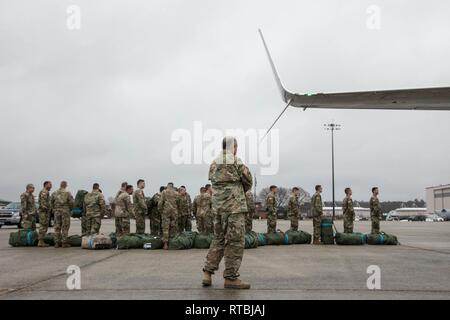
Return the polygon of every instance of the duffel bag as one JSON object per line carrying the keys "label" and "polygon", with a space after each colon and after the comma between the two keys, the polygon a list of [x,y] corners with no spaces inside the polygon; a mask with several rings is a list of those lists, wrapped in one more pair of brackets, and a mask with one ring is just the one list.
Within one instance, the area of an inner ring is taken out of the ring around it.
{"label": "duffel bag", "polygon": [[197,234],[196,232],[191,232],[187,231],[180,234],[169,240],[169,249],[172,250],[182,250],[189,249],[193,248],[195,239]]}
{"label": "duffel bag", "polygon": [[214,239],[214,235],[211,233],[200,233],[196,235],[194,242],[194,248],[201,249],[209,249],[213,239]]}
{"label": "duffel bag", "polygon": [[367,243],[370,245],[398,245],[398,241],[396,236],[394,235],[387,234],[383,232],[381,232],[376,234],[372,234],[372,233],[367,235]]}
{"label": "duffel bag", "polygon": [[363,245],[367,243],[367,237],[365,234],[359,233],[341,233],[337,232],[335,236],[336,244],[341,245]]}
{"label": "duffel bag", "polygon": [[280,231],[277,232],[265,234],[266,240],[267,245],[283,245],[284,243],[284,233]]}
{"label": "duffel bag", "polygon": [[258,246],[263,246],[267,245],[267,241],[266,236],[264,233],[257,233]]}
{"label": "duffel bag", "polygon": [[295,244],[310,244],[311,242],[312,237],[309,233],[299,230],[300,231],[288,230],[284,235],[284,244],[288,245]]}
{"label": "duffel bag", "polygon": [[258,246],[258,234],[255,232],[251,231],[245,234],[245,249],[250,249],[259,247]]}
{"label": "duffel bag", "polygon": [[106,236],[107,235],[99,234],[101,235],[86,236],[82,237],[82,241],[81,246],[84,249],[96,250],[103,249],[110,249],[112,245],[112,241],[110,237]]}
{"label": "duffel bag", "polygon": [[16,247],[37,246],[38,240],[38,233],[34,230],[22,229],[18,231],[10,233],[9,242],[10,246]]}
{"label": "duffel bag", "polygon": [[334,244],[334,239],[333,220],[330,218],[322,218],[321,223],[321,242],[324,244]]}

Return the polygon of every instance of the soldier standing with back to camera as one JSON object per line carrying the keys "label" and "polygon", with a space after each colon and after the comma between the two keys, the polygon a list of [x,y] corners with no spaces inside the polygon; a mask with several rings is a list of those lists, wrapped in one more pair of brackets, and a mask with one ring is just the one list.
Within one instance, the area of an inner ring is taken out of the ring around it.
{"label": "soldier standing with back to camera", "polygon": [[353,206],[352,193],[352,192],[351,188],[346,188],[345,191],[346,196],[343,201],[343,215],[344,233],[353,233],[355,214]]}
{"label": "soldier standing with back to camera", "polygon": [[119,229],[118,226],[120,222],[120,221],[119,217],[118,219],[116,213],[117,209],[117,205],[118,199],[121,194],[126,193],[126,188],[128,184],[127,182],[123,182],[122,184],[121,182],[121,187],[119,191],[117,193],[115,197],[115,208],[114,212],[115,222],[115,231],[117,235],[119,233]]}
{"label": "soldier standing with back to camera", "polygon": [[225,258],[224,283],[224,288],[237,289],[250,289],[250,284],[242,282],[239,278],[239,270],[243,256],[245,243],[244,239],[245,235],[245,215],[248,210],[245,192],[251,189],[252,183],[252,177],[249,170],[236,155],[237,151],[237,140],[232,137],[225,137],[222,142],[222,153],[212,162],[209,172],[209,179],[212,183],[213,192],[212,199],[212,210],[214,214],[214,237],[207,255],[205,265],[203,269],[203,278],[202,282],[203,286],[211,286],[212,282],[211,275],[218,270],[222,258]]}
{"label": "soldier standing with back to camera", "polygon": [[246,199],[248,210],[248,211],[245,216],[245,229],[246,233],[252,231],[253,223],[253,217],[256,211],[256,210],[253,193],[249,190],[248,190],[245,195],[246,195]]}
{"label": "soldier standing with back to camera", "polygon": [[116,199],[115,222],[116,220],[116,233],[117,237],[129,234],[130,232],[130,219],[134,216],[133,209],[133,204],[131,198],[133,194],[133,185],[127,185],[124,192],[120,193]]}
{"label": "soldier standing with back to camera", "polygon": [[177,220],[178,212],[180,208],[180,199],[179,195],[177,191],[175,191],[173,183],[169,183],[166,189],[162,192],[161,197],[158,204],[158,209],[161,214],[162,221],[163,239],[163,249],[166,250],[168,249],[168,244],[170,239],[174,237],[177,232]]}
{"label": "soldier standing with back to camera", "polygon": [[297,231],[298,231],[299,217],[299,213],[300,213],[298,200],[299,196],[299,192],[300,192],[298,187],[294,187],[291,194],[289,198],[288,207],[288,216],[290,220],[291,223],[290,230]]}
{"label": "soldier standing with back to camera", "polygon": [[382,218],[382,212],[378,196],[379,195],[379,191],[378,187],[373,187],[372,190],[372,196],[370,199],[370,207],[371,223],[372,221],[371,228],[371,233],[380,233],[380,221]]}
{"label": "soldier standing with back to camera", "polygon": [[92,192],[89,193],[85,196],[84,201],[83,208],[86,214],[87,222],[86,229],[86,233],[88,236],[96,234],[99,234],[101,226],[101,218],[105,215],[106,211],[106,205],[104,197],[100,190],[99,183],[94,183]]}
{"label": "soldier standing with back to camera", "polygon": [[21,209],[20,213],[21,217],[21,226],[25,229],[36,230],[36,212],[35,201],[33,193],[35,189],[33,184],[27,184],[25,192],[21,194],[20,198],[21,202]]}
{"label": "soldier standing with back to camera", "polygon": [[145,181],[140,178],[137,182],[138,189],[134,192],[133,199],[134,207],[134,211],[136,223],[136,234],[145,234],[145,216],[147,212],[147,205],[145,195],[143,190],[145,187]]}
{"label": "soldier standing with back to camera", "polygon": [[179,232],[187,231],[191,231],[192,229],[191,218],[192,204],[190,196],[186,191],[186,187],[185,186],[181,186],[179,190],[180,198],[180,208],[178,224],[178,228]]}
{"label": "soldier standing with back to camera", "polygon": [[74,205],[74,200],[72,194],[66,190],[67,186],[67,181],[62,181],[60,185],[60,189],[54,192],[51,197],[51,202],[55,217],[55,249],[60,247],[67,248],[71,246],[67,243],[68,233],[70,227],[70,223],[71,211]]}
{"label": "soldier standing with back to camera", "polygon": [[321,223],[323,212],[323,205],[321,196],[322,190],[322,186],[320,185],[316,185],[315,187],[316,193],[312,196],[311,201],[313,220],[313,244],[320,244],[321,230]]}
{"label": "soldier standing with back to camera", "polygon": [[48,229],[50,216],[51,212],[51,199],[50,192],[53,184],[49,181],[45,181],[42,189],[39,194],[38,198],[38,202],[39,208],[38,206],[39,222],[40,226],[39,227],[39,238],[38,247],[48,247],[49,245],[44,242],[44,238],[47,233]]}
{"label": "soldier standing with back to camera", "polygon": [[277,206],[276,195],[278,191],[278,190],[277,186],[273,185],[271,186],[270,187],[270,191],[267,196],[266,199],[266,205],[268,213],[267,220],[267,233],[274,233],[276,232],[277,220]]}

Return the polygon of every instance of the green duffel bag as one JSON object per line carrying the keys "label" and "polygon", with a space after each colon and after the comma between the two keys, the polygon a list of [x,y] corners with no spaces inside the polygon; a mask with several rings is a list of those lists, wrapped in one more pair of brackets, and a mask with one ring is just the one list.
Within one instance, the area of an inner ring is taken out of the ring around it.
{"label": "green duffel bag", "polygon": [[321,240],[322,244],[334,244],[334,239],[333,220],[330,218],[322,218],[321,223]]}
{"label": "green duffel bag", "polygon": [[47,233],[44,237],[44,242],[50,246],[54,246],[55,245],[54,238],[54,233]]}
{"label": "green duffel bag", "polygon": [[197,234],[196,232],[189,232],[187,231],[180,234],[169,240],[169,250],[182,250],[189,249],[193,248],[195,239]]}
{"label": "green duffel bag", "polygon": [[139,249],[143,248],[144,243],[142,238],[135,234],[128,234],[118,237],[116,240],[116,245],[117,249]]}
{"label": "green duffel bag", "polygon": [[394,235],[390,235],[383,232],[381,232],[376,234],[372,234],[372,233],[367,235],[367,243],[370,245],[398,245],[398,241],[396,236]]}
{"label": "green duffel bag", "polygon": [[147,250],[155,250],[162,249],[163,247],[163,241],[161,238],[161,237],[153,235],[143,235],[142,237],[143,243],[143,248]]}
{"label": "green duffel bag", "polygon": [[213,239],[214,239],[214,234],[210,233],[200,233],[196,235],[194,242],[194,248],[201,249],[209,249]]}
{"label": "green duffel bag", "polygon": [[266,236],[264,233],[257,233],[258,246],[263,246],[267,245],[267,241]]}
{"label": "green duffel bag", "polygon": [[367,243],[367,237],[365,234],[359,233],[341,233],[337,232],[335,236],[336,244],[341,245],[363,245]]}
{"label": "green duffel bag", "polygon": [[68,244],[72,247],[81,247],[82,241],[82,237],[79,235],[71,235],[73,236],[68,236],[67,241]]}
{"label": "green duffel bag", "polygon": [[33,246],[37,246],[38,240],[38,233],[34,230],[23,229],[16,232],[11,232],[10,235],[9,240],[9,244],[14,247],[22,247]]}
{"label": "green duffel bag", "polygon": [[285,236],[283,232],[279,231],[278,232],[270,233],[265,234],[267,245],[283,245],[284,243],[284,238]]}
{"label": "green duffel bag", "polygon": [[116,248],[117,244],[117,237],[115,232],[111,232],[109,235],[110,239],[111,237],[112,244],[112,248]]}
{"label": "green duffel bag", "polygon": [[258,246],[258,234],[255,232],[251,231],[245,234],[245,249],[250,249],[259,247]]}
{"label": "green duffel bag", "polygon": [[311,242],[312,237],[309,233],[299,230],[300,231],[288,230],[284,235],[284,243],[285,245],[298,244],[310,244]]}

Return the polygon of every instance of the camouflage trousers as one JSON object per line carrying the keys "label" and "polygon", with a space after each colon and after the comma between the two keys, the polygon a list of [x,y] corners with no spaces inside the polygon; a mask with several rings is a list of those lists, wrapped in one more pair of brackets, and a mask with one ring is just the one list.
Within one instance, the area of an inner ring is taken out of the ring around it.
{"label": "camouflage trousers", "polygon": [[39,228],[38,239],[42,241],[47,233],[49,224],[50,212],[47,210],[39,210]]}
{"label": "camouflage trousers", "polygon": [[380,231],[380,217],[378,213],[371,213],[371,233],[379,233]]}
{"label": "camouflage trousers", "polygon": [[248,212],[246,213],[245,214],[245,229],[246,233],[252,231],[253,227],[253,212]]}
{"label": "camouflage trousers", "polygon": [[225,269],[223,275],[225,279],[235,279],[240,276],[239,271],[243,257],[245,244],[245,218],[244,213],[218,213],[215,215],[214,228],[214,238],[212,242],[206,258],[206,262],[203,270],[212,274],[218,270],[220,263],[223,257],[225,261]]}
{"label": "camouflage trousers", "polygon": [[196,223],[197,229],[199,233],[203,233],[204,231],[204,215],[197,215],[196,218]]}
{"label": "camouflage trousers", "polygon": [[269,213],[267,217],[267,233],[274,233],[276,232],[277,222],[277,216],[275,212],[269,212]]}
{"label": "camouflage trousers", "polygon": [[290,230],[297,231],[298,231],[299,221],[299,213],[297,212],[295,213],[289,213],[288,216],[290,220]]}
{"label": "camouflage trousers", "polygon": [[214,219],[212,215],[213,214],[203,214],[201,215],[197,215],[197,219],[196,217],[197,223],[197,228],[200,233],[213,233],[214,231]]}
{"label": "camouflage trousers", "polygon": [[117,237],[125,235],[130,233],[130,218],[128,217],[116,217],[115,220],[116,235]]}
{"label": "camouflage trousers", "polygon": [[314,214],[313,217],[313,240],[320,240],[321,234],[321,226],[322,214]]}
{"label": "camouflage trousers", "polygon": [[101,216],[99,215],[87,215],[87,219],[86,228],[87,235],[90,235],[99,234],[101,226]]}
{"label": "camouflage trousers", "polygon": [[54,229],[55,233],[54,240],[55,238],[55,243],[66,243],[70,226],[70,219],[71,215],[69,209],[55,209],[54,213],[55,215],[55,224]]}
{"label": "camouflage trousers", "polygon": [[162,236],[162,224],[161,217],[160,213],[156,210],[153,210],[150,215],[150,224],[151,234],[153,235]]}
{"label": "camouflage trousers", "polygon": [[88,220],[84,212],[81,218],[80,217],[81,223],[81,230],[82,236],[86,236],[88,233],[87,224],[87,220]]}
{"label": "camouflage trousers", "polygon": [[163,242],[167,242],[175,236],[177,232],[177,213],[175,212],[163,212],[161,216],[162,220],[162,231],[163,235],[162,238]]}
{"label": "camouflage trousers", "polygon": [[35,214],[23,214],[22,216],[21,227],[25,229],[36,230],[36,219]]}
{"label": "camouflage trousers", "polygon": [[136,229],[136,233],[139,234],[144,234],[145,232],[145,211],[137,210],[135,211]]}
{"label": "camouflage trousers", "polygon": [[343,217],[344,233],[353,233],[354,223],[355,213],[353,212],[346,213],[348,212],[344,213]]}
{"label": "camouflage trousers", "polygon": [[188,231],[192,231],[192,225],[190,217],[190,215],[182,215],[178,217],[178,230],[179,232]]}

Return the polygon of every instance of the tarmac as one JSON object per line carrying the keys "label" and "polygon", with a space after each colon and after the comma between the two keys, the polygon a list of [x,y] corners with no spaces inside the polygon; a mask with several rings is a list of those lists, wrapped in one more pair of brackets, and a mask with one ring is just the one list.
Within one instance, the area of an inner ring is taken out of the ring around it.
{"label": "tarmac", "polygon": [[[8,245],[9,233],[18,229],[4,226],[0,229],[0,299],[66,299],[71,300],[92,299],[203,299],[207,300],[224,299],[236,300],[345,299],[450,299],[450,222],[382,222],[381,229],[386,232],[397,235],[401,246],[365,246],[312,245],[268,246],[246,250],[240,272],[243,279],[250,282],[253,287],[249,290],[232,290],[223,288],[223,261],[218,273],[213,276],[213,287],[203,289],[201,285],[202,267],[208,250],[195,249],[180,251],[146,250],[112,250],[93,251],[76,248],[63,249],[30,247],[26,248],[13,248]],[[78,265],[81,270],[81,290],[67,290],[66,282],[69,276],[66,272],[69,265]],[[367,273],[367,268],[373,264],[380,268],[381,289],[368,289],[367,281],[371,274]],[[370,221],[355,222],[355,231],[367,233],[370,229]],[[102,220],[102,230],[106,235],[114,230],[114,220]],[[262,233],[266,227],[266,220],[254,220],[254,230]],[[70,234],[80,234],[80,220],[72,220]],[[300,229],[312,233],[312,221],[300,221]],[[286,231],[289,227],[289,221],[278,220],[278,228]],[[342,221],[336,221],[337,228],[342,231]]]}

